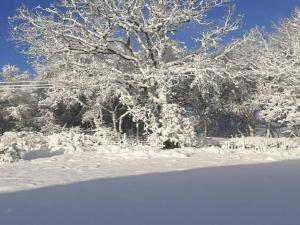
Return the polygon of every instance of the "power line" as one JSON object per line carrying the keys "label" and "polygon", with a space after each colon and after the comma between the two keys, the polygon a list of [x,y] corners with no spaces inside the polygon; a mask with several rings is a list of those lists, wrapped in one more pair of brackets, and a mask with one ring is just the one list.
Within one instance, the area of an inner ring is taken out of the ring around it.
{"label": "power line", "polygon": [[25,90],[44,89],[55,89],[59,88],[78,89],[85,87],[83,88],[99,87],[99,84],[94,84],[86,83],[85,86],[81,86],[85,84],[84,83],[80,83],[80,85],[60,82],[38,81],[10,81],[8,82],[0,81],[0,92],[11,90]]}

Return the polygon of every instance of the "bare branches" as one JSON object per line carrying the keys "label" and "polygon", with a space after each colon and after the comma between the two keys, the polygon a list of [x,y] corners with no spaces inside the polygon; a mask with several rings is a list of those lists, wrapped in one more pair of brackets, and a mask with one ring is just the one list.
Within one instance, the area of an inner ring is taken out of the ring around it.
{"label": "bare branches", "polygon": [[[65,53],[70,54],[108,54],[116,55],[125,60],[132,61],[142,72],[148,67],[158,67],[158,63],[163,63],[162,59],[168,46],[173,45],[170,34],[177,32],[184,26],[190,23],[196,23],[202,26],[211,24],[205,21],[206,14],[211,10],[222,6],[230,2],[227,0],[191,0],[187,1],[173,0],[164,1],[122,0],[89,1],[83,0],[63,0],[61,4],[53,5],[45,9],[38,7],[31,11],[22,6],[18,11],[18,14],[12,20],[12,39],[25,46],[26,51],[30,56],[38,58],[48,58],[52,55]],[[223,27],[218,26],[217,29],[212,29],[208,32],[202,35],[206,39],[214,37],[214,41],[219,41],[221,36],[230,31],[237,29],[237,22],[231,22],[233,13],[230,9],[228,13],[224,18],[224,22]]]}

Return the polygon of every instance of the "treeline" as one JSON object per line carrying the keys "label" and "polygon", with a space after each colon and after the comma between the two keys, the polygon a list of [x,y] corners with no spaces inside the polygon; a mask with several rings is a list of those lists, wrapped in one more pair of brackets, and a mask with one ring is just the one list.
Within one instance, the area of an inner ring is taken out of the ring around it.
{"label": "treeline", "polygon": [[[52,85],[30,88],[6,89],[7,84],[27,80],[29,84],[32,76],[21,72],[14,66],[4,66],[2,70],[0,101],[1,101],[0,118],[2,132],[10,130],[30,130],[46,132],[58,132],[62,129],[76,127],[89,131],[110,127],[113,133],[147,137],[154,144],[166,147],[174,147],[193,145],[197,134],[204,136],[255,136],[258,131],[260,135],[275,136],[275,127],[278,135],[299,136],[300,122],[300,12],[296,9],[293,15],[277,24],[272,32],[268,33],[259,28],[254,28],[243,36],[224,45],[222,41],[227,34],[238,29],[241,18],[234,13],[234,6],[228,1],[196,1],[159,1],[129,0],[89,1],[78,0],[74,1],[63,1],[48,8],[39,7],[32,10],[23,7],[19,8],[15,17],[11,18],[11,37],[28,56],[36,70],[35,81],[46,81]],[[187,39],[180,40],[176,35],[186,29],[199,29],[198,33],[187,38],[194,41],[196,48],[186,47],[184,43]],[[225,9],[223,20],[207,21],[206,16],[209,11]]]}

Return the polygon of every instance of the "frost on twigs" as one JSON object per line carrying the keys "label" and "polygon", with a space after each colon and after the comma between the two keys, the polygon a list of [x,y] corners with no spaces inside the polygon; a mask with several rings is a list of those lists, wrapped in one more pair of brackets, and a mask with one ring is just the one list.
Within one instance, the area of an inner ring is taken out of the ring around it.
{"label": "frost on twigs", "polygon": [[159,121],[161,126],[154,131],[150,138],[150,142],[155,145],[166,149],[184,147],[192,146],[195,142],[195,135],[194,128],[191,123],[189,118],[188,118],[183,115],[183,111],[178,105],[174,104],[167,104],[162,108],[161,117]]}

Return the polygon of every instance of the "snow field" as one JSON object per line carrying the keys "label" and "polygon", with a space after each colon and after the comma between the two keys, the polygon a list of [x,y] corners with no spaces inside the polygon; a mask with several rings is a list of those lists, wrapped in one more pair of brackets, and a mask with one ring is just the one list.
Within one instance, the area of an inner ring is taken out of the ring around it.
{"label": "snow field", "polygon": [[[199,148],[183,148],[168,150],[163,150],[158,148],[145,145],[123,145],[101,144],[101,138],[93,135],[86,135],[75,133],[63,133],[47,136],[31,133],[16,133],[10,132],[5,134],[0,138],[1,142],[2,150],[9,149],[6,153],[0,155],[2,161],[0,178],[0,192],[11,192],[15,191],[76,182],[99,178],[125,176],[132,175],[181,170],[187,170],[195,168],[230,165],[261,163],[300,158],[300,148],[285,149],[267,148],[258,150],[238,148],[229,148],[227,142],[232,141],[238,146],[240,139],[227,140],[219,147],[214,146]],[[252,139],[246,139],[246,143],[254,142]]]}

